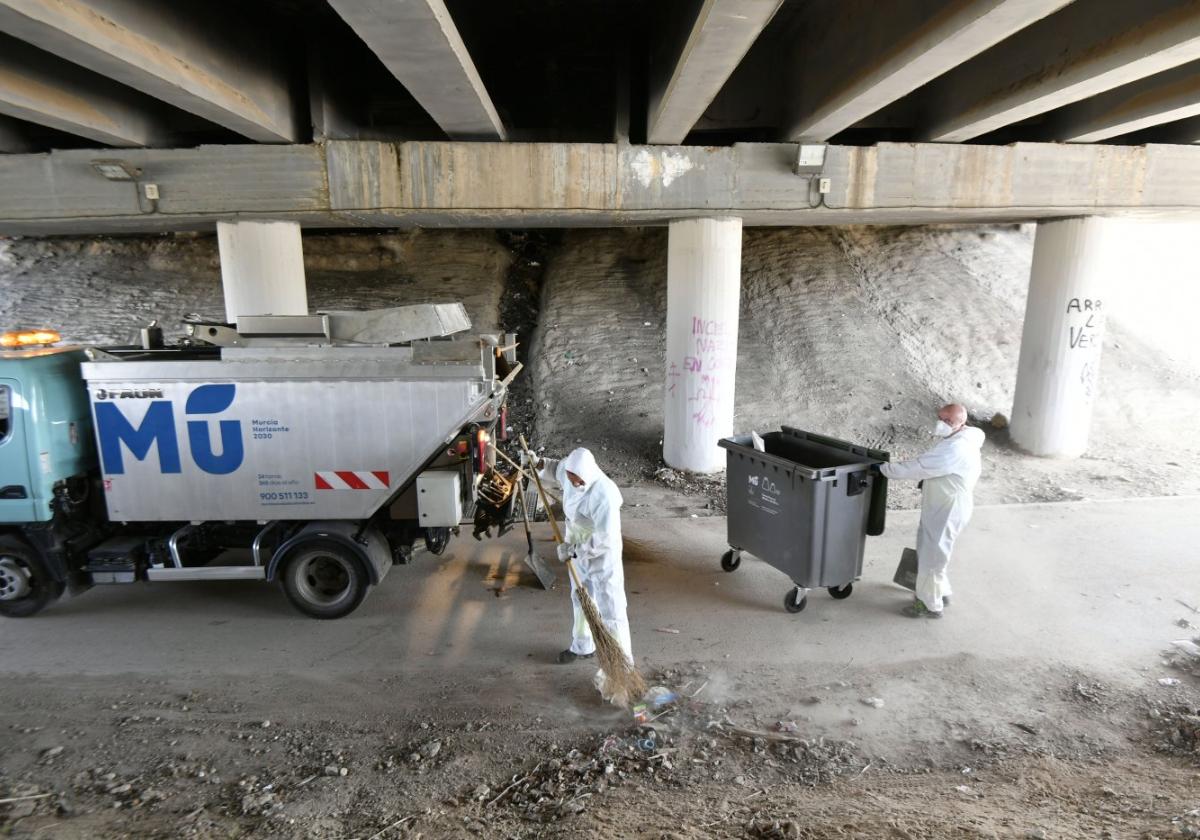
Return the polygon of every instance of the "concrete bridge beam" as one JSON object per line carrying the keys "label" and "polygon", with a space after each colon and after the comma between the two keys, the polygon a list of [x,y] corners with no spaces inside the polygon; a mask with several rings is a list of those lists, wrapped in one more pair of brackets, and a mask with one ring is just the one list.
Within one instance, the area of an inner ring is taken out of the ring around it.
{"label": "concrete bridge beam", "polygon": [[1115,89],[1067,107],[1056,114],[1049,135],[1054,139],[1070,142],[1097,142],[1156,125],[1200,116],[1200,64],[1193,62]]}
{"label": "concrete bridge beam", "polygon": [[1112,3],[1101,0],[1077,0],[1058,13],[1039,21],[933,82],[921,94],[927,115],[924,128],[919,132],[922,139],[940,142],[963,142],[1011,124],[1025,120],[1200,58],[1200,0],[1146,0]]}
{"label": "concrete bridge beam", "polygon": [[273,56],[273,50],[236,18],[235,6],[222,7],[219,14],[204,6],[177,2],[147,3],[140,0],[0,0],[0,29],[61,58],[227,128],[254,141],[281,143],[306,141],[308,132],[297,116],[284,67]]}
{"label": "concrete bridge beam", "polygon": [[453,140],[504,140],[506,133],[492,101],[443,0],[330,0],[330,4],[446,133]]}
{"label": "concrete bridge beam", "polygon": [[683,141],[780,7],[783,0],[698,0],[683,23],[682,47],[659,69],[656,87],[651,92],[648,122],[648,141],[653,144],[677,144]]}
{"label": "concrete bridge beam", "polygon": [[840,0],[835,4],[812,4],[802,30],[806,35],[803,43],[796,44],[793,65],[796,74],[786,138],[808,143],[825,141],[1066,4],[1069,0],[930,0],[889,4],[884,14],[876,0]]}
{"label": "concrete bridge beam", "polygon": [[0,113],[84,137],[105,145],[125,147],[151,146],[165,142],[168,136],[165,123],[153,100],[8,36],[0,35]]}

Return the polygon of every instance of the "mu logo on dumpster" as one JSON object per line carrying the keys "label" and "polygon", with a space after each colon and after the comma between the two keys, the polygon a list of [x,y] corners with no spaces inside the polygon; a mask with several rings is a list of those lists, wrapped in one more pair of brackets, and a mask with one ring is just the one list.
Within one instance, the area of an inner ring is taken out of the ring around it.
{"label": "mu logo on dumpster", "polygon": [[[183,472],[173,402],[168,399],[152,399],[139,425],[134,426],[117,403],[105,400],[112,392],[96,394],[95,415],[98,441],[104,470],[109,475],[125,474],[124,449],[140,462],[146,460],[152,445],[156,445],[160,473],[177,474]],[[218,420],[220,453],[214,452],[208,419],[187,419],[186,431],[191,457],[198,468],[209,474],[222,475],[234,472],[243,463],[244,451],[241,420]],[[207,384],[194,388],[185,401],[185,416],[190,417],[220,414],[232,406],[236,393],[236,384]],[[147,395],[161,396],[161,391],[154,391]]]}
{"label": "mu logo on dumpster", "polygon": [[765,493],[778,494],[779,490],[778,486],[767,476],[762,476],[752,475],[748,477],[749,484]]}

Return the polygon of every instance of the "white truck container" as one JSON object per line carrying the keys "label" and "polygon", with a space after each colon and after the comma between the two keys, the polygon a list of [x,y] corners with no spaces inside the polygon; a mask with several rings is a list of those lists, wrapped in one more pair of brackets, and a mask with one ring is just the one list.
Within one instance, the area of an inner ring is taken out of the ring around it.
{"label": "white truck container", "polygon": [[[211,579],[281,580],[291,601],[305,613],[327,619],[351,612],[395,562],[406,562],[418,538],[439,554],[463,517],[473,514],[477,479],[493,461],[488,445],[503,415],[508,385],[517,372],[514,335],[460,335],[470,324],[460,304],[408,307],[364,313],[333,312],[312,316],[242,318],[236,326],[193,321],[182,344],[168,348],[148,332],[139,348],[89,348],[77,369],[87,394],[96,443],[94,459],[84,475],[61,476],[54,492],[52,523],[0,524],[0,560],[12,571],[8,599],[0,591],[0,614],[26,614],[30,596],[61,593],[64,584]],[[45,555],[31,561],[2,541],[17,537]]]}

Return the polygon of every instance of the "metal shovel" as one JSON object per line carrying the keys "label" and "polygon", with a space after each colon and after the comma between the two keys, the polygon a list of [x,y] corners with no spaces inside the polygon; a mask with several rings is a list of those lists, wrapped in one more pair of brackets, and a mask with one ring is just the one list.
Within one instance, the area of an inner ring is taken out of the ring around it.
{"label": "metal shovel", "polygon": [[524,490],[518,485],[517,492],[521,509],[525,532],[527,539],[528,552],[525,558],[525,562],[533,571],[544,589],[550,590],[556,582],[556,573],[535,550],[529,520]]}

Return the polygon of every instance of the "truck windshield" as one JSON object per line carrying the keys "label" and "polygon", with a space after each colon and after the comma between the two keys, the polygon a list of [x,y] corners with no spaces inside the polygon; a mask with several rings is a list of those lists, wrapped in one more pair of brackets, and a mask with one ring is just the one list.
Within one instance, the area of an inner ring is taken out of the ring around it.
{"label": "truck windshield", "polygon": [[0,443],[5,442],[8,438],[11,426],[10,419],[11,394],[9,386],[4,385],[0,385]]}

